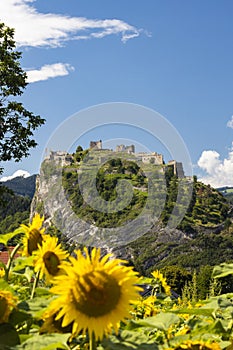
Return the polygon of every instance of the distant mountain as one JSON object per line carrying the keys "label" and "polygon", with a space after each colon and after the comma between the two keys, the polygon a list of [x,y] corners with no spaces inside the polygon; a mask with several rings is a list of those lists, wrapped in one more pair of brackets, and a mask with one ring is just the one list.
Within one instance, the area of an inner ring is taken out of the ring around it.
{"label": "distant mountain", "polygon": [[224,187],[220,187],[216,189],[224,195],[231,193],[233,193],[233,187],[225,186]]}
{"label": "distant mountain", "polygon": [[226,186],[224,187],[217,188],[217,192],[218,190],[227,200],[229,202],[232,204],[233,204],[233,187]]}
{"label": "distant mountain", "polygon": [[7,187],[12,190],[15,194],[23,196],[28,196],[31,200],[33,197],[35,192],[36,184],[36,176],[38,175],[31,175],[33,176],[26,177],[22,176],[14,177],[15,178],[9,180],[2,183],[2,185]]}
{"label": "distant mountain", "polygon": [[19,169],[20,170],[15,171],[12,175],[9,176],[5,176],[0,178],[0,182],[4,182],[12,179],[18,177],[23,177],[25,178],[30,176],[30,173],[28,171]]}

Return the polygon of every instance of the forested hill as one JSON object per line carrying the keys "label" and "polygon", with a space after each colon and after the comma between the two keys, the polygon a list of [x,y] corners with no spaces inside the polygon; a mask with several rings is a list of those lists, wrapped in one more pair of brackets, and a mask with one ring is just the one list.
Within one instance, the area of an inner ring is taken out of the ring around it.
{"label": "forested hill", "polygon": [[[99,193],[104,199],[110,201],[116,199],[116,185],[119,179],[126,179],[131,181],[134,186],[134,195],[131,204],[126,208],[118,213],[108,214],[96,211],[83,201],[79,188],[78,173],[72,163],[72,170],[67,167],[64,172],[63,179],[64,188],[76,214],[102,227],[110,227],[117,226],[137,216],[144,206],[148,195],[147,190],[148,180],[137,165],[130,161],[125,160],[123,161],[119,160],[107,162],[103,168],[99,171],[96,182]],[[198,231],[200,227],[209,229],[223,226],[231,211],[231,205],[222,194],[210,186],[197,181],[196,177],[194,177],[193,186],[193,191],[188,209],[184,218],[178,227],[179,229],[188,234]],[[160,222],[166,225],[168,221],[176,202],[179,182],[171,167],[166,167],[165,174],[166,184],[161,185],[158,180],[158,198],[160,194],[162,204],[165,197],[166,197],[164,209],[160,216]]]}
{"label": "forested hill", "polygon": [[[107,214],[100,209],[99,211],[95,210],[89,205],[84,202],[79,187],[79,177],[82,176],[83,157],[87,150],[83,151],[78,149],[73,156],[73,162],[64,168],[63,177],[63,183],[67,196],[72,205],[73,209],[77,215],[101,227],[116,227],[136,217],[143,208],[148,198],[148,179],[138,164],[130,160],[124,154],[124,158],[117,158],[117,153],[112,155],[116,157],[104,163],[98,172],[96,180],[96,185],[99,195],[105,200],[110,202],[115,200],[117,195],[116,188],[118,181],[124,179],[130,181],[133,186],[133,197],[130,204],[121,211]],[[179,228],[186,233],[194,231],[200,226],[210,228],[223,224],[227,218],[230,211],[230,204],[221,193],[213,188],[197,181],[197,178],[194,176],[192,197],[186,215]],[[147,164],[145,169],[149,173],[153,172],[157,176],[154,184],[156,194],[153,201],[156,201],[158,207],[165,205],[160,217],[161,223],[167,224],[177,200],[178,187],[180,186],[180,181],[175,174],[173,166],[163,166]],[[106,156],[103,150],[92,154],[91,157],[89,168],[85,165],[85,171],[91,170],[92,164],[95,165],[99,158]],[[182,212],[182,203],[185,203],[185,199],[189,185],[184,183],[189,180],[184,178],[183,194],[184,200],[180,199],[176,210]],[[46,173],[50,168],[45,162],[43,168]]]}
{"label": "forested hill", "polygon": [[16,177],[1,184],[12,190],[15,194],[19,195],[26,196],[30,197],[32,199],[34,195],[35,191],[36,181],[36,175],[31,175],[33,176],[26,177],[26,178],[22,176]]}
{"label": "forested hill", "polygon": [[30,209],[31,201],[35,193],[36,175],[31,176],[26,178],[22,177],[17,177],[2,183],[1,185],[0,200],[0,233],[6,233],[11,231],[17,228],[20,224],[24,222],[28,222],[30,213]]}
{"label": "forested hill", "polygon": [[[144,274],[149,274],[153,269],[171,265],[179,265],[186,268],[198,268],[202,265],[213,265],[225,261],[233,260],[233,228],[231,218],[231,205],[222,194],[210,186],[205,185],[194,178],[191,200],[185,217],[176,229],[169,230],[166,225],[169,219],[173,215],[180,181],[174,173],[174,169],[170,166],[162,165],[163,169],[156,165],[157,169],[158,181],[155,185],[157,196],[151,200],[156,201],[158,207],[165,200],[165,206],[159,217],[159,222],[147,233],[128,245],[115,250],[117,254],[129,260]],[[148,191],[148,179],[138,164],[129,159],[116,157],[104,163],[99,169],[96,179],[96,186],[99,194],[105,201],[113,203],[117,197],[117,185],[120,180],[128,180],[133,186],[133,195],[130,204],[118,212],[109,211],[108,213],[100,208],[95,209],[83,200],[79,186],[79,176],[87,170],[92,171],[92,164],[97,164],[99,158],[104,156],[104,151],[98,151],[98,158],[92,155],[89,165],[83,164],[83,157],[88,151],[77,150],[73,157],[73,162],[63,168],[63,186],[65,190],[66,196],[74,211],[84,222],[88,222],[100,228],[107,227],[116,228],[130,222],[140,214],[147,203]],[[46,214],[48,221],[53,222],[53,215],[58,218],[67,217],[65,209],[59,205],[59,189],[57,189],[56,174],[51,173],[53,166],[47,159],[42,165],[40,178],[33,205],[34,212],[39,210],[43,214],[43,201],[46,197],[51,203],[46,208]],[[181,197],[177,210],[182,210],[183,199]],[[148,170],[155,165],[148,164]],[[163,174],[161,182],[159,174]],[[185,199],[185,187],[183,193]],[[53,199],[50,198],[53,191]]]}
{"label": "forested hill", "polygon": [[10,191],[2,190],[1,187],[0,210],[0,233],[2,234],[10,232],[18,227],[21,223],[28,222],[29,220],[31,200],[28,196],[23,196],[17,195]]}

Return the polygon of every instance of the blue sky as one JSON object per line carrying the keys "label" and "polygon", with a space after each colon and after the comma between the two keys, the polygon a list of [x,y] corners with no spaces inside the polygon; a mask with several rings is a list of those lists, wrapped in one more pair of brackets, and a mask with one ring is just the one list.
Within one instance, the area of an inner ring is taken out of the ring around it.
{"label": "blue sky", "polygon": [[[85,108],[107,102],[126,102],[138,104],[151,108],[163,115],[176,129],[182,137],[189,151],[194,168],[193,172],[202,180],[215,186],[233,185],[233,154],[232,150],[233,132],[233,28],[232,14],[233,6],[232,0],[149,0],[145,1],[105,0],[100,1],[92,0],[48,0],[0,0],[0,20],[16,30],[15,35],[19,48],[23,53],[21,64],[28,73],[29,84],[21,99],[26,107],[46,119],[46,123],[35,135],[38,145],[29,158],[17,163],[11,162],[4,165],[5,169],[4,176],[8,176],[20,169],[27,170],[30,174],[38,172],[43,151],[49,138],[57,126],[73,114]],[[98,131],[91,135],[97,139],[105,137]],[[129,138],[134,139],[133,133]]]}

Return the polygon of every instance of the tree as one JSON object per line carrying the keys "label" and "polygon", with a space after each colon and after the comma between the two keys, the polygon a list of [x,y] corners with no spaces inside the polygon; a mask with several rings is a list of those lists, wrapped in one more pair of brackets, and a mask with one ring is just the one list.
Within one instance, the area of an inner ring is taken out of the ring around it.
{"label": "tree", "polygon": [[200,299],[205,299],[210,291],[211,280],[212,270],[213,272],[213,267],[208,265],[205,265],[200,267],[200,270],[197,276],[198,291],[198,295]]}
{"label": "tree", "polygon": [[[37,144],[33,137],[33,133],[40,125],[44,124],[45,120],[29,111],[21,103],[14,100],[23,94],[23,92],[27,85],[27,76],[20,65],[21,52],[16,50],[16,44],[14,40],[14,29],[8,27],[4,24],[0,22],[0,162],[12,160],[18,161],[29,155],[29,149],[35,147]],[[0,172],[1,174],[4,168],[0,168]]]}
{"label": "tree", "polygon": [[174,291],[180,295],[182,294],[182,289],[184,288],[185,284],[191,281],[192,277],[191,273],[179,266],[171,265],[172,266],[167,266],[163,267],[160,271],[167,280],[167,283],[172,289]]}
{"label": "tree", "polygon": [[82,146],[78,145],[76,149],[76,153],[82,152],[83,150]]}

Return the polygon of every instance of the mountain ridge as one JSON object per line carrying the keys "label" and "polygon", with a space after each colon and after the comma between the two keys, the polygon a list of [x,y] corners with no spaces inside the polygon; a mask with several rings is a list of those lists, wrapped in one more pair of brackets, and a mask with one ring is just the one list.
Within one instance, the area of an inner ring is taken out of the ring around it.
{"label": "mountain ridge", "polygon": [[6,187],[13,191],[15,194],[23,196],[27,196],[32,199],[34,195],[36,187],[36,179],[37,175],[36,174],[26,177],[22,176],[18,176],[6,181],[2,182],[1,185]]}

